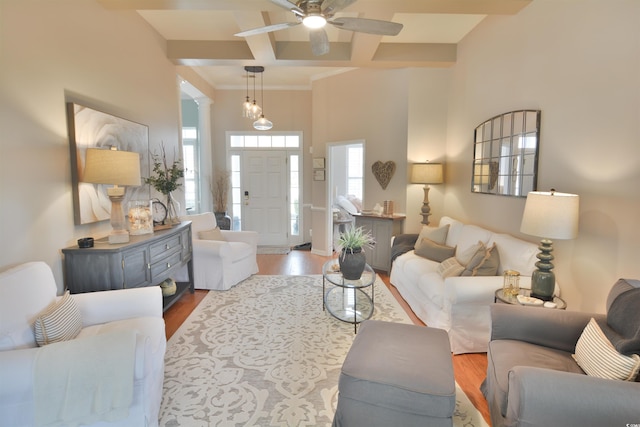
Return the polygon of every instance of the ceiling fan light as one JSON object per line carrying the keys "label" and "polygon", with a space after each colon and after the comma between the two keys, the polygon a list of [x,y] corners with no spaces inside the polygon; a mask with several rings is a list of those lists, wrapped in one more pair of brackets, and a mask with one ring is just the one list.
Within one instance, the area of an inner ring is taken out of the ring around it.
{"label": "ceiling fan light", "polygon": [[304,17],[302,21],[304,26],[308,28],[313,29],[323,28],[326,24],[326,20],[324,16],[317,14],[309,14]]}
{"label": "ceiling fan light", "polygon": [[253,127],[257,130],[269,130],[273,127],[273,123],[269,120],[264,117],[264,115],[261,115],[260,118],[253,123]]}

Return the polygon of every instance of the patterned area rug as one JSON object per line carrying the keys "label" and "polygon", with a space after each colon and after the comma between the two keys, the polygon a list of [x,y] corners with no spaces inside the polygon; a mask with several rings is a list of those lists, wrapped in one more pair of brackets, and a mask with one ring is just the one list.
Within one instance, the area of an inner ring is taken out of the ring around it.
{"label": "patterned area rug", "polygon": [[[331,426],[337,400],[337,387],[340,368],[354,337],[353,325],[339,321],[322,309],[322,276],[253,276],[227,291],[210,291],[194,311],[169,341],[167,350],[163,399],[160,426]],[[409,318],[379,278],[375,284],[375,302],[374,319],[410,323]],[[481,416],[458,387],[455,426],[486,426]]]}

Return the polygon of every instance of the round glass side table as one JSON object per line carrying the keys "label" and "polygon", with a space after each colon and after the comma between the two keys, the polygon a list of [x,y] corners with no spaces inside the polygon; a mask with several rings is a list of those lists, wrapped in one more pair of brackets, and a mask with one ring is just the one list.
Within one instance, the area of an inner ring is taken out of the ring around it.
{"label": "round glass side table", "polygon": [[[494,302],[497,302],[515,305],[523,305],[525,304],[520,304],[516,296],[505,295],[502,288],[495,291]],[[567,305],[565,301],[559,297],[555,296],[554,297],[552,302],[556,304],[556,309],[566,309]],[[530,296],[531,290],[524,288],[520,288],[519,295]],[[538,307],[543,307],[542,305]]]}
{"label": "round glass side table", "polygon": [[[327,310],[332,316],[344,322],[350,323],[354,325],[354,333],[357,333],[357,325],[363,321],[368,319],[372,316],[374,308],[374,283],[376,279],[376,274],[371,266],[366,263],[364,271],[360,279],[356,280],[352,280],[344,279],[339,268],[339,264],[337,259],[328,260],[322,267],[323,283],[323,310]],[[369,293],[365,290],[369,287]]]}

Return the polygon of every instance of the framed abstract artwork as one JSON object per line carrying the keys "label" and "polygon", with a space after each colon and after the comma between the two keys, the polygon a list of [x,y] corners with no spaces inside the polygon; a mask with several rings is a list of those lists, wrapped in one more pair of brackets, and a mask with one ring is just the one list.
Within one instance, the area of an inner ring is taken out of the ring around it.
{"label": "framed abstract artwork", "polygon": [[[115,147],[119,150],[137,152],[140,158],[140,173],[142,177],[148,177],[150,172],[149,137],[149,131],[147,126],[121,118],[76,103],[68,102],[67,107],[67,120],[70,145],[74,212],[74,220],[76,225],[92,223],[110,219],[111,202],[106,193],[108,185],[94,184],[83,182],[83,177],[87,148],[108,148]],[[149,200],[150,196],[149,186],[144,184],[138,187],[127,187],[123,204],[126,210],[129,201],[138,200]]]}

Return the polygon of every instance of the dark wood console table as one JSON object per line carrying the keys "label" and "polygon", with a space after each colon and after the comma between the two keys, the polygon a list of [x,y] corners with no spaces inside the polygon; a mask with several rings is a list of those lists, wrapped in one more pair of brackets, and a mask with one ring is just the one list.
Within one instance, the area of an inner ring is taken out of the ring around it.
{"label": "dark wood console table", "polygon": [[108,238],[96,239],[93,248],[80,248],[76,246],[63,249],[66,287],[71,293],[78,293],[131,288],[157,285],[169,278],[184,266],[187,266],[189,282],[177,283],[177,290],[174,295],[162,298],[165,311],[188,289],[192,294],[194,290],[192,256],[191,221],[185,221],[169,229],[157,231],[152,234],[130,236],[130,242],[119,244],[109,244]]}

